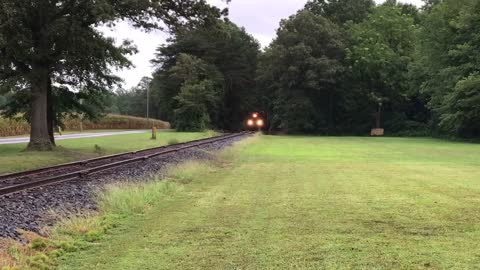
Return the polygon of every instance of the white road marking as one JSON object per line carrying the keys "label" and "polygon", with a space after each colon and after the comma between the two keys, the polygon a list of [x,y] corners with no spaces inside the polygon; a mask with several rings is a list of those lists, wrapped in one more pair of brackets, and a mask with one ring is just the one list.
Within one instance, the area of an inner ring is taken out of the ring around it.
{"label": "white road marking", "polygon": [[[101,137],[119,135],[135,134],[139,134],[148,132],[148,130],[137,130],[133,131],[128,131],[110,132],[88,133],[75,134],[61,135],[57,135],[55,136],[55,140],[62,140],[75,139],[90,138]],[[16,138],[0,139],[0,145],[11,144],[28,143],[29,141],[29,137],[23,137],[19,138]]]}

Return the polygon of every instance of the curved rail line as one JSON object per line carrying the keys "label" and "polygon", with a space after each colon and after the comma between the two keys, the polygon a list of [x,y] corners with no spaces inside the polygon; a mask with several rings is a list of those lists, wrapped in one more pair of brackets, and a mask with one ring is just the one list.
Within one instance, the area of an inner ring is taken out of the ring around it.
{"label": "curved rail line", "polygon": [[[70,181],[78,179],[113,168],[119,167],[123,165],[144,161],[156,157],[185,150],[238,137],[245,135],[249,133],[239,133],[191,141],[173,145],[147,149],[97,158],[69,163],[22,172],[3,175],[0,176],[0,181],[9,179],[13,179],[23,177],[34,177],[42,173],[55,172],[60,169],[73,168],[74,171],[54,176],[42,178],[37,180],[28,181],[0,188],[0,196],[4,196],[38,187]],[[85,169],[83,166],[100,161],[108,163]],[[127,159],[112,162],[107,161],[117,158],[125,158]],[[80,166],[81,169],[75,169]]]}

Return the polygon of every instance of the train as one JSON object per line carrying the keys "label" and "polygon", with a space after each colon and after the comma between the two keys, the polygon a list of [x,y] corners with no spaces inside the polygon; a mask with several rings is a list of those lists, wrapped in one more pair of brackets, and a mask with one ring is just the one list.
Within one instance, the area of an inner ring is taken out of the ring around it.
{"label": "train", "polygon": [[266,113],[258,112],[252,112],[246,120],[245,125],[246,125],[246,129],[250,131],[262,131],[266,129],[268,123],[267,122],[267,118],[265,114]]}

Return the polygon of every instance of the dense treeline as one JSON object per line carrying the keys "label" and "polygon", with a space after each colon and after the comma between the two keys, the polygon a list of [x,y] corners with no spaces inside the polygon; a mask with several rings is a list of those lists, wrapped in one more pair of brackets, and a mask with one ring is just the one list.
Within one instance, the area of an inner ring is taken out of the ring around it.
{"label": "dense treeline", "polygon": [[229,22],[220,21],[213,26],[197,28],[178,32],[167,45],[161,46],[154,62],[159,66],[150,85],[157,117],[171,121],[179,130],[195,130],[209,128],[236,130],[242,128],[242,120],[249,111],[264,110],[269,117],[271,128],[296,133],[341,134],[368,134],[371,128],[382,127],[390,135],[451,135],[461,137],[480,137],[480,79],[479,70],[480,2],[472,0],[427,0],[422,8],[390,0],[379,6],[371,0],[311,0],[304,8],[281,23],[274,41],[262,52],[257,43],[248,33]]}
{"label": "dense treeline", "polygon": [[218,129],[235,130],[240,129],[246,112],[253,108],[256,96],[255,76],[259,51],[259,44],[244,30],[229,22],[219,21],[216,25],[188,31],[178,32],[169,44],[159,47],[157,57],[153,62],[158,66],[151,85],[153,93],[158,97],[160,117],[173,122],[178,130],[198,130],[213,127]]}
{"label": "dense treeline", "polygon": [[[192,9],[185,13],[180,5],[173,5],[178,20],[169,21],[169,17],[157,10],[161,14],[143,14],[142,10],[149,10],[148,2],[131,16],[120,6],[118,12],[105,19],[93,17],[91,24],[87,27],[80,23],[75,31],[86,34],[93,33],[98,43],[88,43],[90,36],[86,37],[82,46],[70,48],[68,42],[50,52],[55,58],[51,61],[42,53],[50,67],[49,73],[38,73],[28,69],[14,58],[20,51],[15,45],[2,41],[2,32],[11,33],[9,24],[0,29],[0,52],[3,56],[0,71],[0,91],[5,94],[0,100],[3,114],[10,117],[21,111],[32,123],[33,130],[39,130],[34,124],[40,110],[42,115],[47,116],[50,131],[53,122],[60,122],[65,115],[81,112],[94,117],[103,111],[138,116],[147,116],[169,121],[179,130],[201,130],[209,128],[234,131],[242,129],[245,118],[251,111],[263,111],[269,118],[270,129],[289,132],[340,135],[367,135],[371,128],[383,127],[388,135],[444,135],[466,138],[480,138],[480,2],[473,0],[425,0],[422,8],[390,0],[378,6],[373,0],[310,0],[302,10],[281,22],[276,37],[268,47],[262,50],[256,40],[243,29],[223,17],[226,13],[206,5],[205,1],[190,1]],[[148,23],[148,18],[160,16],[168,25],[173,37],[158,48],[154,63],[157,70],[143,79],[138,86],[128,90],[108,91],[120,80],[110,73],[107,66],[126,67],[132,65],[125,56],[136,51],[129,42],[117,47],[113,45],[112,40],[103,38],[93,27],[97,23],[123,18],[132,20],[135,26],[150,29],[159,27]],[[31,145],[45,145],[43,123],[39,134],[32,134],[32,138],[43,137]],[[51,39],[72,38],[71,32],[62,32]],[[112,55],[94,54],[106,47],[111,49]],[[22,61],[37,61],[35,57],[26,55]],[[31,88],[40,79],[42,89]],[[84,55],[79,52],[85,49],[92,53]],[[35,99],[42,99],[40,106]],[[76,54],[67,54],[71,49]],[[0,7],[6,10],[11,6]]]}
{"label": "dense treeline", "polygon": [[121,88],[117,89],[117,91],[110,96],[107,111],[111,113],[147,118],[147,117],[159,119],[155,107],[156,102],[150,102],[150,97],[151,93],[149,92],[150,84],[152,79],[149,77],[143,77],[138,85],[128,90]]}
{"label": "dense treeline", "polygon": [[409,68],[415,48],[415,34],[418,27],[415,23],[416,10],[414,6],[409,6],[390,1],[378,7],[370,0],[342,0],[340,1],[313,1],[307,4],[306,8],[282,23],[277,37],[264,54],[259,70],[259,81],[270,98],[269,109],[273,115],[272,124],[274,128],[281,128],[293,132],[314,132],[330,134],[364,134],[377,125],[383,125],[389,132],[416,131],[425,132],[426,119],[415,120],[416,115],[422,108],[415,108],[412,116],[409,111],[416,101],[415,95],[409,92],[408,78]]}
{"label": "dense treeline", "polygon": [[475,0],[447,0],[433,6],[425,16],[418,37],[416,60],[412,68],[412,77],[416,79],[421,92],[425,96],[432,113],[432,127],[436,130],[463,137],[480,137],[480,6],[480,2]]}

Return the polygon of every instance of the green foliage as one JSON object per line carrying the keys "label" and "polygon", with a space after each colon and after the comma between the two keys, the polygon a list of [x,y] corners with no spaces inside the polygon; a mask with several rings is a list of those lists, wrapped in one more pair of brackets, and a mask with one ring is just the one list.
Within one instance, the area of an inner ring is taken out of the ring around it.
{"label": "green foliage", "polygon": [[441,132],[456,136],[471,138],[480,136],[480,131],[478,127],[478,122],[480,118],[480,112],[478,108],[479,100],[479,75],[480,69],[478,65],[480,61],[480,2],[471,0],[462,0],[458,1],[446,0],[432,6],[425,16],[418,38],[417,55],[417,60],[413,68],[416,73],[414,77],[417,81],[417,85],[421,88],[422,92],[429,100],[429,107],[433,114],[434,127]]}
{"label": "green foliage", "polygon": [[[112,94],[108,89],[102,89],[97,91],[93,91],[86,89],[82,89],[77,92],[73,92],[67,87],[53,87],[49,99],[52,109],[52,125],[54,128],[58,126],[65,128],[69,119],[73,118],[77,118],[81,115],[84,120],[97,121],[104,117],[107,109],[111,104]],[[14,119],[22,118],[29,123],[31,123],[31,111],[30,104],[31,100],[27,88],[14,93],[11,92],[6,98],[3,107],[0,105],[1,115],[6,118]]]}
{"label": "green foliage", "polygon": [[473,75],[465,79],[459,81],[453,91],[445,98],[444,102],[445,106],[439,109],[441,113],[440,118],[440,127],[458,136],[469,137],[476,137],[480,136],[480,126],[477,124],[480,123],[480,75]]}
{"label": "green foliage", "polygon": [[209,128],[211,124],[211,120],[209,114],[209,107],[216,107],[215,105],[216,97],[213,82],[206,80],[196,83],[188,83],[183,86],[179,94],[175,99],[178,103],[178,107],[175,111],[175,126],[178,131],[203,131]]}
{"label": "green foliage", "polygon": [[260,86],[265,88],[265,95],[273,115],[272,124],[274,128],[286,129],[291,132],[311,132],[323,129],[330,129],[334,121],[335,105],[338,94],[338,80],[343,70],[342,62],[344,46],[342,36],[339,28],[328,20],[305,9],[289,19],[282,22],[276,39],[266,51],[262,57],[258,72],[258,78]]}
{"label": "green foliage", "polygon": [[7,97],[3,95],[0,95],[0,109],[4,107],[7,102]]}
{"label": "green foliage", "polygon": [[421,8],[425,11],[431,11],[432,8],[436,5],[440,4],[443,0],[423,0],[424,4],[425,5]]}
{"label": "green foliage", "polygon": [[179,54],[176,65],[170,69],[170,77],[182,82],[179,94],[174,98],[177,104],[175,111],[175,128],[180,131],[203,131],[209,128],[211,124],[210,112],[217,112],[220,93],[220,88],[219,83],[216,83],[209,72],[210,66],[202,60],[186,54]]}
{"label": "green foliage", "polygon": [[[141,117],[147,117],[147,102],[150,88],[151,80],[153,80],[149,77],[144,77],[137,86],[132,88],[128,90],[121,89],[117,90],[113,98],[116,109],[119,114],[126,115]],[[156,109],[153,102],[149,102],[150,107],[149,116],[153,118],[160,118],[156,113]]]}
{"label": "green foliage", "polygon": [[[49,132],[56,126],[64,126],[68,116],[81,114],[93,121],[105,111],[145,117],[148,97],[151,117],[171,121],[178,130],[240,130],[247,114],[252,111],[264,111],[271,128],[297,133],[302,132],[332,134],[367,134],[373,126],[385,127],[387,134],[446,134],[459,137],[479,137],[478,85],[480,70],[480,3],[475,0],[426,0],[422,9],[396,0],[388,0],[377,6],[373,0],[311,0],[296,14],[282,21],[275,41],[261,53],[258,42],[243,29],[228,21],[219,19],[226,13],[208,5],[204,0],[129,1],[119,4],[113,0],[89,1],[87,5],[59,0],[36,2],[5,0],[0,5],[0,112],[7,117],[22,116],[32,124],[33,147],[46,144],[43,118],[46,114]],[[119,20],[129,20],[134,26],[148,30],[163,26],[171,30],[172,35],[167,44],[160,46],[153,62],[157,68],[152,78],[145,77],[137,87],[112,94],[109,90],[121,81],[111,73],[111,68],[130,67],[128,55],[137,52],[130,40],[118,45],[97,30],[98,25],[112,26]]]}
{"label": "green foliage", "polygon": [[[385,118],[385,125],[391,129],[393,124],[398,126],[396,120],[408,118],[401,115],[406,113],[405,107],[410,103],[409,67],[414,52],[416,27],[412,16],[403,14],[402,9],[393,2],[378,7],[370,14],[366,20],[358,24],[348,24],[349,43],[346,60],[349,66],[349,78],[353,81],[349,84],[353,90],[348,92],[346,99],[355,101],[346,109],[353,117],[359,110],[369,110],[371,114],[378,110],[378,117]],[[362,122],[369,122],[370,116],[366,114]],[[357,116],[357,121],[361,119]]]}
{"label": "green foliage", "polygon": [[356,23],[363,21],[367,16],[375,7],[375,2],[372,0],[311,0],[306,4],[306,8],[316,14],[327,18],[333,22],[337,24],[341,25],[349,21],[352,21]]}
{"label": "green foliage", "polygon": [[[255,107],[257,103],[255,92],[255,75],[259,45],[249,34],[232,23],[228,22],[217,21],[214,25],[202,26],[195,29],[177,31],[170,44],[159,47],[157,57],[153,62],[158,66],[151,86],[153,99],[159,111],[159,117],[173,122],[175,127],[181,126],[182,129],[203,129],[209,127],[219,129],[236,130],[240,129],[245,113]],[[201,68],[188,68],[178,62],[183,59],[182,55],[189,55]],[[196,106],[194,101],[198,96],[201,104]],[[192,125],[187,122],[200,121]],[[215,101],[208,97],[214,95]],[[196,91],[203,92],[196,95]],[[190,78],[195,73],[194,79]],[[191,116],[195,118],[189,120]]]}
{"label": "green foliage", "polygon": [[[167,28],[173,30],[180,28],[190,28],[197,24],[207,24],[224,14],[219,9],[209,6],[205,0],[174,0],[152,1],[148,0],[128,1],[104,0],[70,1],[61,0],[47,1],[27,1],[5,0],[0,3],[0,89],[11,93],[15,100],[11,105],[15,111],[26,111],[32,125],[30,148],[50,149],[54,142],[51,133],[55,114],[68,113],[79,104],[74,97],[78,97],[73,92],[84,90],[92,102],[98,100],[94,97],[120,83],[120,79],[112,74],[112,68],[122,68],[132,66],[127,56],[137,51],[131,40],[126,40],[118,46],[114,39],[105,37],[98,29],[99,24],[111,27],[118,21],[129,21],[135,27],[147,30]],[[52,92],[55,88],[61,92],[57,97],[62,101],[55,100]]]}
{"label": "green foliage", "polygon": [[[323,1],[310,1],[304,10],[282,23],[277,38],[261,57],[258,70],[258,83],[268,111],[273,115],[272,121],[273,127],[293,132],[317,132],[331,134],[367,134],[372,127],[374,118],[391,133],[396,133],[410,127],[425,126],[428,121],[424,101],[417,91],[412,90],[409,68],[415,51],[417,22],[420,18],[418,11],[414,6],[388,1],[383,5],[375,6],[373,1],[351,1],[347,0]],[[418,125],[408,124],[418,121]]]}

